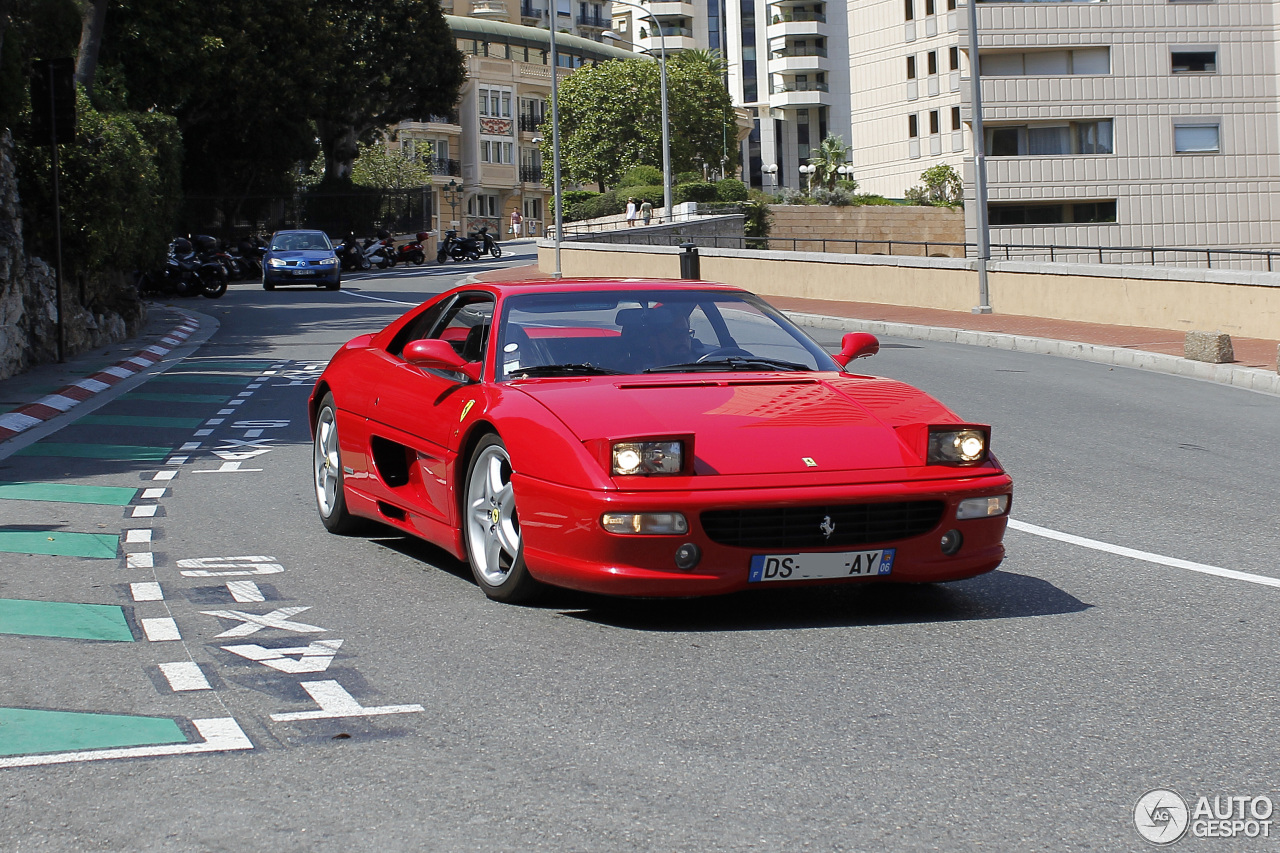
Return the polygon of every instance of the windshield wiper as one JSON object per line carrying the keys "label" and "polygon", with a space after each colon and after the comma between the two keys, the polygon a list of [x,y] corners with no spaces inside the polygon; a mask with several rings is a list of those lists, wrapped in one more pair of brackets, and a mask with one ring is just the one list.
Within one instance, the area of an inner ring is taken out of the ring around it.
{"label": "windshield wiper", "polygon": [[760,357],[728,356],[709,360],[657,366],[646,369],[643,373],[694,372],[706,372],[730,370],[768,370],[807,371],[812,370],[808,366],[783,360]]}
{"label": "windshield wiper", "polygon": [[564,363],[566,364],[539,365],[524,367],[511,371],[509,375],[524,377],[538,377],[572,375],[621,375],[622,371],[602,367],[589,363]]}

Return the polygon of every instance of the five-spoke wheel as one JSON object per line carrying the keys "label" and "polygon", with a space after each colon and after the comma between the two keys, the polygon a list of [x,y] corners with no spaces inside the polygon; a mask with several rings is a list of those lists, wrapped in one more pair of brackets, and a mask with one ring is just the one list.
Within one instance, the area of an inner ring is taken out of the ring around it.
{"label": "five-spoke wheel", "polygon": [[468,470],[464,498],[464,531],[470,564],[477,583],[489,598],[509,602],[526,601],[538,592],[539,584],[528,572],[523,559],[520,527],[512,481],[511,458],[498,435],[490,434],[481,440],[473,453]]}

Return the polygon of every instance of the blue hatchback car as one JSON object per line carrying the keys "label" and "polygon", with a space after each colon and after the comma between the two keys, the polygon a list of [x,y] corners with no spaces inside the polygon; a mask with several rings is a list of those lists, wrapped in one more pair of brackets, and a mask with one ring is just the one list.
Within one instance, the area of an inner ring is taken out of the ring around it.
{"label": "blue hatchback car", "polygon": [[313,230],[289,230],[275,232],[263,259],[263,286],[265,290],[273,290],[277,285],[308,284],[336,291],[340,286],[340,265],[332,244],[325,232]]}

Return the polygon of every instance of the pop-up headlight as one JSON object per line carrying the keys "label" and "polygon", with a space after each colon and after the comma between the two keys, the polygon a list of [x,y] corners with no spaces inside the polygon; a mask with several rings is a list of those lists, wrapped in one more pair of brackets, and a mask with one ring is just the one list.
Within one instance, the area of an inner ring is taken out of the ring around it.
{"label": "pop-up headlight", "polygon": [[613,475],[649,475],[678,474],[683,468],[683,444],[679,441],[638,441],[634,442],[616,442],[611,447],[611,471]]}
{"label": "pop-up headlight", "polygon": [[988,437],[984,431],[976,428],[941,428],[930,428],[927,463],[933,465],[971,466],[980,464],[987,459]]}

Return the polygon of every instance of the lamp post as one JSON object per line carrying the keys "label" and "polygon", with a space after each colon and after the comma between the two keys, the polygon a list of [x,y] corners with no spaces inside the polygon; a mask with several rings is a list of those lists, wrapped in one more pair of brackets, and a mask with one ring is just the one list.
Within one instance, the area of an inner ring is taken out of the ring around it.
{"label": "lamp post", "polygon": [[982,111],[976,0],[968,0],[969,61],[972,115],[971,128],[973,152],[975,191],[975,224],[977,232],[977,268],[979,283],[979,305],[970,310],[976,314],[993,313],[989,301],[987,266],[990,254],[989,225],[987,203],[987,188],[985,158],[985,144]]}
{"label": "lamp post", "polygon": [[621,5],[635,8],[648,17],[658,35],[660,61],[660,96],[662,135],[664,206],[669,221],[673,221],[673,205],[668,110],[668,93],[665,42],[665,37],[660,23],[650,10],[638,4],[621,0],[612,0],[613,5]]}
{"label": "lamp post", "polygon": [[843,164],[837,168],[837,172],[842,180],[851,180],[854,172],[854,167],[849,164]]}
{"label": "lamp post", "polygon": [[561,167],[558,110],[558,57],[556,41],[557,13],[556,0],[548,0],[551,74],[552,143],[553,155],[553,193],[555,234],[554,239],[554,265],[553,278],[560,279],[563,275],[561,261],[561,245],[563,221],[561,182]]}
{"label": "lamp post", "polygon": [[450,226],[452,222],[457,220],[457,208],[460,198],[460,190],[456,181],[451,179],[447,186],[442,189],[446,202],[450,205],[452,214]]}
{"label": "lamp post", "polygon": [[811,191],[811,187],[812,177],[818,169],[815,165],[809,164],[811,165],[802,165],[799,167],[799,171],[805,178],[806,195],[809,195]]}
{"label": "lamp post", "polygon": [[775,193],[777,189],[777,183],[778,165],[774,163],[769,163],[771,164],[764,165],[761,170],[764,175],[768,176],[768,181],[773,187]]}

